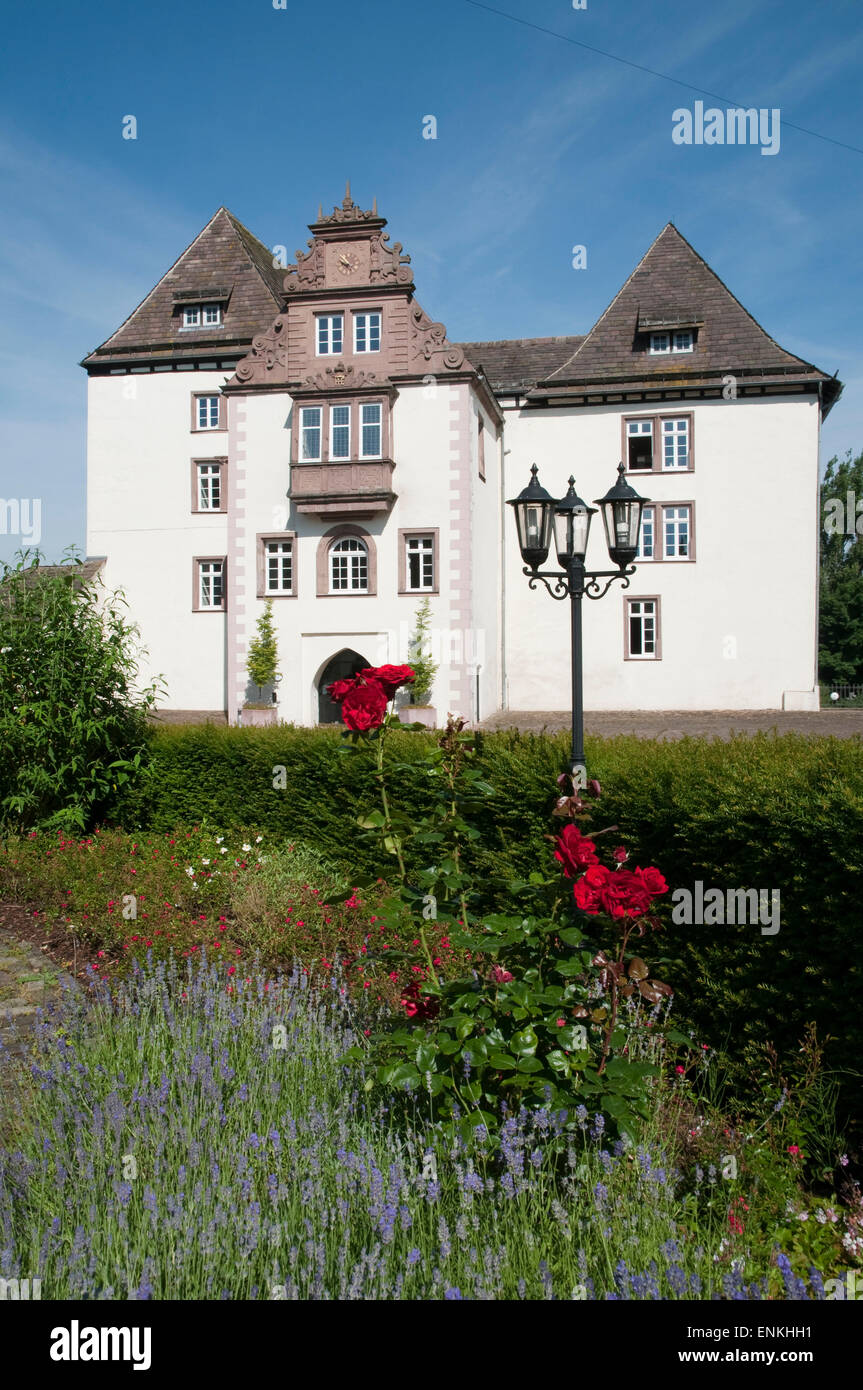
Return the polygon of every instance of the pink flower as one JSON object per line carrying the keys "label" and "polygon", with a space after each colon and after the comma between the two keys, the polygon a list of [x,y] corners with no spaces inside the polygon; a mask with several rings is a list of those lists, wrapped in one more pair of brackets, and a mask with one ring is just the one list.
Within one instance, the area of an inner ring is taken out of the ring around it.
{"label": "pink flower", "polygon": [[556,1026],[560,1028],[561,1027],[565,1026],[565,1020],[562,1016],[556,1019]]}
{"label": "pink flower", "polygon": [[675,1068],[676,1073],[681,1074],[685,1074],[685,1068],[681,1065],[677,1065]]}
{"label": "pink flower", "polygon": [[495,964],[490,971],[490,977],[491,981],[498,984],[502,984],[510,982],[514,979],[513,974],[501,966]]}
{"label": "pink flower", "polygon": [[800,1154],[800,1150],[799,1145],[793,1144],[788,1146],[787,1150],[790,1155],[795,1158]]}

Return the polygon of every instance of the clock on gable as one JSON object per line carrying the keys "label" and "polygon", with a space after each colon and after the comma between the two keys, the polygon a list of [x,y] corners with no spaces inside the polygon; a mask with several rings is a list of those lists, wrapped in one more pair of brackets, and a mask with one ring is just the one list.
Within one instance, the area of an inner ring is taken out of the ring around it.
{"label": "clock on gable", "polygon": [[337,241],[330,244],[327,249],[328,280],[331,284],[343,282],[356,282],[361,283],[368,280],[369,260],[368,241]]}

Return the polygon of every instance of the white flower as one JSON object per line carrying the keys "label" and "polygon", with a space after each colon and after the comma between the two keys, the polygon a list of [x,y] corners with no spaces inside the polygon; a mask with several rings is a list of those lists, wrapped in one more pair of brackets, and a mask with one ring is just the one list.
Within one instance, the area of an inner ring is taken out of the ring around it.
{"label": "white flower", "polygon": [[229,852],[227,848],[225,847],[224,847],[220,849],[220,854],[225,854]]}
{"label": "white flower", "polygon": [[260,843],[262,840],[262,835],[258,835],[256,838],[256,843]]}
{"label": "white flower", "polygon": [[185,871],[188,876],[194,877],[196,871],[191,867],[187,867]]}
{"label": "white flower", "polygon": [[215,839],[215,843],[220,844],[222,843],[224,837],[222,836],[216,836]]}
{"label": "white flower", "polygon": [[797,1219],[803,1221],[808,1220],[809,1214],[807,1211],[802,1211],[797,1214]]}
{"label": "white flower", "polygon": [[202,862],[202,865],[209,865],[210,861],[208,858],[203,858],[201,862]]}
{"label": "white flower", "polygon": [[242,847],[242,852],[251,852],[251,844],[245,843]]}

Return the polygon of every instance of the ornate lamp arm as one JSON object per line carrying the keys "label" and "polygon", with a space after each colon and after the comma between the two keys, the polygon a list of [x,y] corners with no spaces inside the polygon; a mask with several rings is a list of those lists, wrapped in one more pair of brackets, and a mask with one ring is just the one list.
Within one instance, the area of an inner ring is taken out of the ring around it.
{"label": "ornate lamp arm", "polygon": [[[636,568],[634,564],[614,571],[590,572],[576,570],[570,573],[563,571],[545,572],[525,566],[523,572],[529,579],[529,589],[537,588],[537,581],[541,581],[552,598],[559,600],[569,597],[598,599],[604,596],[616,580],[621,582],[622,588],[628,588],[630,576],[635,573]],[[603,579],[607,580],[603,586],[598,582]]]}

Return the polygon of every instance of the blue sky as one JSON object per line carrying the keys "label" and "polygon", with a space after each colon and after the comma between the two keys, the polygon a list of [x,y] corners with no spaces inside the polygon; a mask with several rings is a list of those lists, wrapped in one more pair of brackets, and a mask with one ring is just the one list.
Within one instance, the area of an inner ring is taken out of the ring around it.
{"label": "blue sky", "polygon": [[[0,64],[0,498],[42,498],[42,549],[55,560],[69,543],[84,547],[86,375],[76,364],[118,326],[223,203],[269,245],[305,246],[307,222],[342,198],[346,176],[363,207],[376,195],[392,235],[412,257],[419,301],[458,340],[586,332],[665,223],[672,220],[774,338],[847,384],[824,429],[823,457],[863,449],[863,349],[860,245],[863,165],[863,13],[859,0],[730,0],[714,6],[685,0],[590,0],[577,11],[569,0],[495,0],[492,8],[559,34],[557,38],[463,0],[383,5],[340,0],[275,9],[271,0],[158,0],[101,6],[72,0],[57,7],[18,7]],[[700,98],[692,91],[589,50],[581,42],[738,104],[781,110],[781,148],[773,157],[752,146],[679,146],[671,140],[673,111]],[[0,534],[0,558],[11,557],[21,541]],[[122,139],[122,120],[136,115],[138,140]],[[571,268],[575,244],[587,247],[587,269]],[[421,138],[426,115],[437,117],[437,140]],[[858,149],[854,151],[791,128],[791,122]]]}

